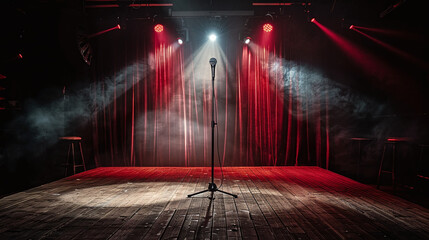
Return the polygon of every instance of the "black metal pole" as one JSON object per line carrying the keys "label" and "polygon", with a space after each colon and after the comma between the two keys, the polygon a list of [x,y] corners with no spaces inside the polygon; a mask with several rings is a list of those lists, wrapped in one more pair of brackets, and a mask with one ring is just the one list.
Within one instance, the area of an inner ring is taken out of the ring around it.
{"label": "black metal pole", "polygon": [[[210,61],[212,73],[212,120],[211,124],[212,130],[211,153],[211,181],[208,186],[208,189],[188,195],[188,197],[190,197],[206,192],[211,192],[211,196],[210,199],[214,200],[213,193],[217,191],[232,196],[235,198],[239,197],[237,195],[220,190],[219,190],[214,182],[214,129],[217,124],[217,123],[214,118],[215,114],[215,100],[216,102],[215,93],[214,83],[215,77],[214,71],[215,69],[216,59],[212,58]],[[214,61],[213,63],[212,65],[212,61]]]}
{"label": "black metal pole", "polygon": [[214,110],[215,105],[215,103],[214,105],[216,99],[215,98],[214,80],[214,74],[212,77],[212,131],[211,154],[212,166],[212,170],[211,168],[212,174],[211,178],[212,180],[212,184],[214,184],[214,129],[216,124],[217,124],[214,119],[214,115],[215,109]]}

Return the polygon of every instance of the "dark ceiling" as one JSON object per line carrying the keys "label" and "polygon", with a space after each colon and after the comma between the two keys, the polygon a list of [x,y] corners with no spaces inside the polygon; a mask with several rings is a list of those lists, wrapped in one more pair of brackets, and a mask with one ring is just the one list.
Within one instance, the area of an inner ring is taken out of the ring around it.
{"label": "dark ceiling", "polygon": [[[405,31],[420,38],[422,44],[428,40],[428,31],[426,13],[429,5],[429,1],[406,0],[333,0],[293,1],[259,0],[251,1],[213,0],[166,0],[150,1],[128,0],[24,0],[20,1],[8,0],[1,3],[1,21],[5,23],[2,33],[0,49],[1,66],[0,73],[4,74],[5,70],[9,71],[11,59],[15,58],[20,53],[24,53],[34,46],[47,46],[52,49],[61,48],[62,39],[68,39],[62,35],[69,26],[76,25],[81,25],[85,27],[88,34],[103,30],[101,27],[111,27],[114,23],[118,24],[131,19],[181,19],[198,17],[215,18],[222,18],[240,16],[245,19],[262,18],[269,14],[274,20],[297,15],[302,21],[308,21],[314,17],[334,28],[347,28],[350,24],[371,27]],[[424,43],[421,54],[427,60],[427,48]],[[395,43],[400,47],[410,43],[406,41]]]}

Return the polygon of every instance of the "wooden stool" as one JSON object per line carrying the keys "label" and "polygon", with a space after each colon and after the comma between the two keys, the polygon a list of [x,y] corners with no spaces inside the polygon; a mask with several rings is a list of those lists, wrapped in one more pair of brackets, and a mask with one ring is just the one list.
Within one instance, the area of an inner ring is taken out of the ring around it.
{"label": "wooden stool", "polygon": [[428,151],[429,151],[429,145],[425,144],[419,144],[418,146],[420,149],[419,154],[419,158],[417,163],[417,167],[416,176],[417,180],[424,180],[428,181],[429,179],[429,175],[426,168],[425,168],[423,160],[425,150]]}
{"label": "wooden stool", "polygon": [[[65,176],[67,176],[67,173],[68,167],[70,163],[70,153],[71,153],[73,164],[73,174],[76,174],[76,169],[80,167],[83,167],[84,171],[86,171],[86,169],[84,157],[82,149],[81,141],[82,139],[81,137],[73,136],[69,136],[65,137],[61,137],[58,139],[68,142],[69,144],[67,155],[67,160],[65,166]],[[78,144],[80,154],[81,158],[81,162],[80,164],[76,164],[75,151],[75,144]]]}
{"label": "wooden stool", "polygon": [[[407,138],[402,137],[396,138],[390,137],[392,138],[387,138],[384,144],[384,146],[378,174],[377,181],[377,189],[379,189],[380,185],[381,177],[383,173],[391,174],[392,178],[392,181],[393,189],[396,190],[396,174],[395,170],[396,160],[396,152],[397,152],[396,148],[397,144],[409,141],[409,139]],[[392,150],[391,169],[387,170],[383,170],[383,165],[385,162],[385,155],[387,150],[390,146]]]}

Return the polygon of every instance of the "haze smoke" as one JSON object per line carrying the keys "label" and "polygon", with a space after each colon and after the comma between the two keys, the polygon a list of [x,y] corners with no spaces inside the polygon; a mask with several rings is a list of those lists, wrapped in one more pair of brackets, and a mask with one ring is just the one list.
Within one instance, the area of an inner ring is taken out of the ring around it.
{"label": "haze smoke", "polygon": [[9,157],[13,159],[21,157],[24,153],[30,153],[36,156],[42,153],[48,148],[58,142],[58,138],[67,134],[73,134],[77,128],[82,127],[82,124],[86,124],[101,110],[128,89],[137,81],[142,80],[133,78],[132,75],[137,73],[142,77],[149,67],[146,63],[135,63],[125,68],[115,75],[100,82],[92,84],[85,88],[68,93],[66,88],[66,94],[53,100],[49,103],[42,103],[35,100],[28,100],[23,104],[24,108],[21,115],[16,119],[11,122],[7,128],[16,139],[10,143],[10,151]]}

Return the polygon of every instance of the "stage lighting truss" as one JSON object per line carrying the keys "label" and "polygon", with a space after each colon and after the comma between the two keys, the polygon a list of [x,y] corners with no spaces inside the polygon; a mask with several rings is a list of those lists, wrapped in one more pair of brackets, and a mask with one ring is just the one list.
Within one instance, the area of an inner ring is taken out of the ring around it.
{"label": "stage lighting truss", "polygon": [[84,27],[79,27],[78,29],[77,27],[76,36],[77,43],[79,50],[79,52],[82,57],[82,58],[87,65],[90,67],[93,54],[93,51],[89,40],[89,36],[86,32],[86,29],[82,28]]}
{"label": "stage lighting truss", "polygon": [[[182,45],[184,43],[189,41],[189,30],[187,28],[184,27],[176,29],[177,33],[177,40],[180,45]],[[180,39],[182,43],[180,43],[179,39]]]}
{"label": "stage lighting truss", "polygon": [[275,16],[271,13],[267,13],[264,18],[265,20],[265,21],[262,26],[263,31],[267,33],[269,33],[273,31],[274,29],[274,24],[273,24]]}
{"label": "stage lighting truss", "polygon": [[248,18],[245,23],[243,27],[243,31],[239,34],[239,40],[246,44],[249,44],[251,42],[252,38],[251,39],[252,33],[252,27],[249,27],[254,25],[254,20],[253,20],[250,18]]}

